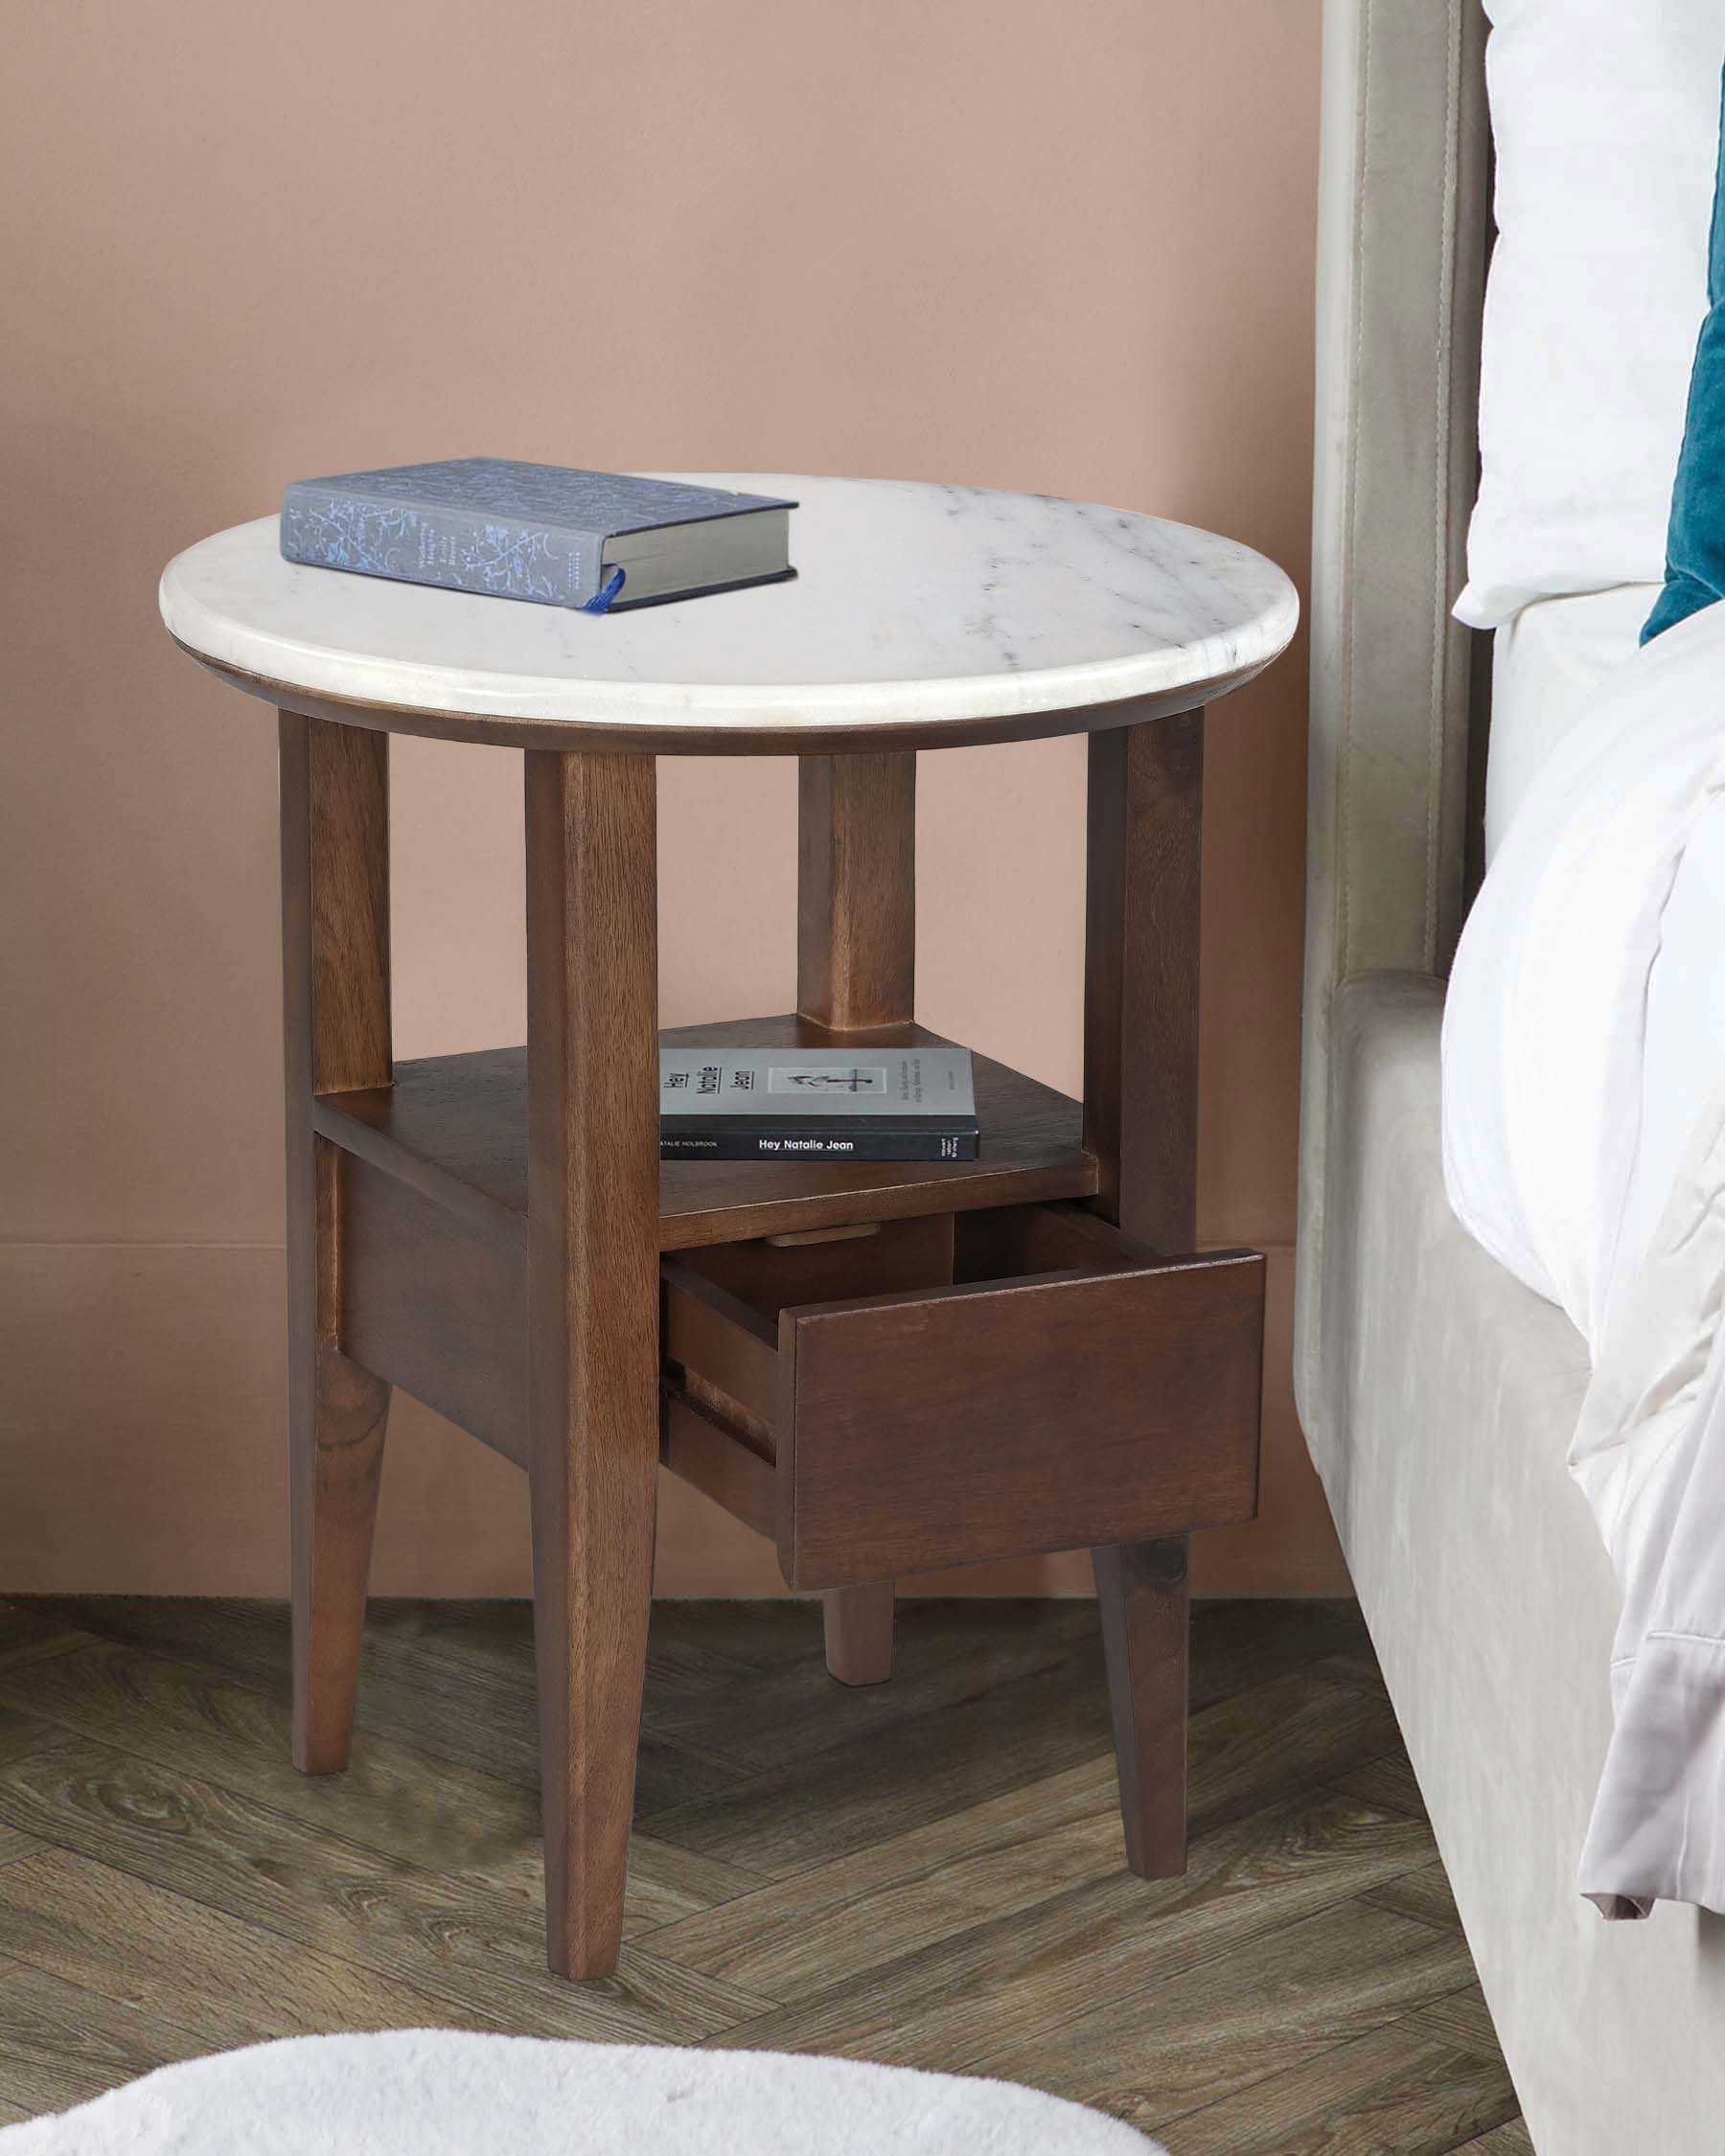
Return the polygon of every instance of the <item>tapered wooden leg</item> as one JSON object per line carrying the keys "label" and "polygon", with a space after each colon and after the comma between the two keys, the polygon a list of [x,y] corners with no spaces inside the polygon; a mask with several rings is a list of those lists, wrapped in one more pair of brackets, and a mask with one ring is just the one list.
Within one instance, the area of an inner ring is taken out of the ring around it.
{"label": "tapered wooden leg", "polygon": [[[1089,746],[1087,937],[1085,1018],[1085,1140],[1102,1166],[1096,1207],[1137,1238],[1168,1254],[1186,1252],[1195,1243],[1198,1067],[1199,908],[1204,714],[1195,712],[1092,736]],[[1185,1866],[1185,1736],[1188,1640],[1187,1542],[1182,1537],[1093,1551],[1129,1863],[1146,1877],[1178,1874]]]}
{"label": "tapered wooden leg", "polygon": [[342,1355],[338,1342],[340,1155],[311,1131],[312,1101],[318,1092],[388,1084],[391,1078],[388,916],[387,736],[282,713],[280,722],[287,1155],[292,1648],[292,1757],[304,1773],[337,1772],[349,1757],[371,1550],[383,1453],[390,1388]]}
{"label": "tapered wooden leg", "polygon": [[[854,1031],[910,1022],[914,1010],[915,926],[915,754],[904,751],[801,758],[799,771],[798,1013],[832,1031]],[[831,1676],[852,1686],[886,1682],[891,1673],[894,1589],[890,1581],[825,1593],[825,1659]]]}
{"label": "tapered wooden leg", "polygon": [[658,1434],[658,1174],[655,764],[647,757],[530,751],[526,754],[529,1143],[529,1438],[535,1614],[549,1965],[570,1978],[610,1976],[619,1950],[651,1595]]}
{"label": "tapered wooden leg", "polygon": [[1093,1550],[1092,1554],[1106,1662],[1128,1866],[1150,1879],[1180,1874],[1186,1862],[1185,1792],[1189,1606],[1186,1538],[1181,1537]]}
{"label": "tapered wooden leg", "polygon": [[886,1682],[892,1673],[895,1583],[887,1581],[827,1591],[823,1596],[826,1667],[835,1680],[860,1687]]}

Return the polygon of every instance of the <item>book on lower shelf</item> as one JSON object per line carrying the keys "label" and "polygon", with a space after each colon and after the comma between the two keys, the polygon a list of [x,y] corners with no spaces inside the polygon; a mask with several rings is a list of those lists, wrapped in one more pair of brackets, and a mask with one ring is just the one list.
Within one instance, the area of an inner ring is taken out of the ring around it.
{"label": "book on lower shelf", "polygon": [[959,1048],[807,1049],[803,1048],[660,1049],[660,1153],[664,1158],[963,1161],[978,1158],[979,1142],[970,1050]]}

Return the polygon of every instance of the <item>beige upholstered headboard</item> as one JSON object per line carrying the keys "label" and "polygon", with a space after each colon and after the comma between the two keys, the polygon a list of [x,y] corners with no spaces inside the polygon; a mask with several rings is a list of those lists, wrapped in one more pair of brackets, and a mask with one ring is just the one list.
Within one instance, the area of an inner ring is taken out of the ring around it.
{"label": "beige upholstered headboard", "polygon": [[1483,70],[1485,26],[1479,0],[1325,0],[1320,212],[1307,886],[1296,1388],[1308,1433],[1322,1417],[1316,1356],[1324,1221],[1330,1000],[1338,984],[1363,970],[1445,973],[1459,933],[1466,896],[1470,708],[1476,640],[1448,612],[1463,580],[1464,532],[1475,488],[1478,352],[1489,215],[1489,138]]}

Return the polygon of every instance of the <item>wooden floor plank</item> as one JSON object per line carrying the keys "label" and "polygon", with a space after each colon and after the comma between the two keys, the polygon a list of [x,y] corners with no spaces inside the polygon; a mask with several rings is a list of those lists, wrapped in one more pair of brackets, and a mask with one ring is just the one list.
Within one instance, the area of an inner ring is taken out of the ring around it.
{"label": "wooden floor plank", "polygon": [[87,1643],[88,1637],[58,1613],[44,1612],[24,1604],[0,1600],[0,1670],[23,1664],[43,1656],[60,1653]]}
{"label": "wooden floor plank", "polygon": [[[986,1694],[853,1742],[642,1822],[649,1832],[780,1879],[816,1864],[834,1862],[962,1808],[1105,1755],[1111,1742],[1102,1685],[1077,1685],[1063,1667],[995,1685]],[[1195,1716],[1191,1732],[1192,1772],[1206,1769],[1208,1800],[1193,1805],[1193,1831],[1267,1801],[1266,1774],[1279,1776],[1285,1787],[1342,1771],[1381,1750],[1391,1719],[1387,1702],[1296,1674],[1222,1701],[1214,1714]],[[1266,1714],[1278,1728],[1274,1748],[1263,1740]]]}
{"label": "wooden floor plank", "polygon": [[654,1614],[627,1945],[615,1983],[560,1985],[542,1968],[531,1620],[525,1603],[380,1603],[370,1613],[354,1764],[344,1777],[301,1778],[286,1764],[288,1614],[279,1602],[0,1602],[0,2122],[72,2103],[176,2056],[311,2030],[441,2026],[822,2050],[1009,2075],[1117,2110],[1162,2135],[1173,2156],[1434,2156],[1463,2144],[1483,2156],[1525,2156],[1500,2055],[1358,1611],[1339,1602],[1199,1604],[1193,1623],[1192,1864],[1184,1880],[1141,1882],[1124,1871],[1100,1654],[1092,1604],[907,1601],[899,1610],[895,1682],[859,1693],[825,1677],[818,1602],[659,1604]]}
{"label": "wooden floor plank", "polygon": [[497,2030],[508,2026],[501,2015],[473,2001],[458,2006],[350,1961],[305,1947],[288,1948],[269,1932],[58,1847],[0,1869],[0,1953],[121,2005],[159,2014],[214,2051],[292,2034],[438,2025]]}
{"label": "wooden floor plank", "polygon": [[1500,2055],[1495,2029],[1482,1989],[1478,1983],[1472,1983],[1425,2006],[1414,2019],[1424,2032],[1486,2058]]}
{"label": "wooden floor plank", "polygon": [[1085,1880],[1118,1872],[1125,1863],[1114,1761],[1106,1756],[940,1818],[870,1847],[865,1865],[844,1859],[798,1873],[653,1934],[652,1950],[689,1966],[723,1976],[782,2003],[850,1979],[955,1933],[1036,1903]]}
{"label": "wooden floor plank", "polygon": [[954,2071],[976,2070],[1011,2046],[1044,2036],[1058,2051],[1058,2030],[1091,2012],[1099,1998],[1161,1997],[1175,1975],[1281,1931],[1422,1860],[1429,1846],[1421,1824],[1328,1794],[1294,1799],[1202,1836],[1192,1845],[1184,1877],[1151,1882],[1119,1869],[1013,1915],[962,1932],[768,2014],[739,2034],[748,2048],[825,2053]]}
{"label": "wooden floor plank", "polygon": [[1092,2011],[978,2060],[992,2073],[1095,2105],[1147,2130],[1387,2026],[1470,1978],[1465,1942],[1431,1928],[1351,1900],[1158,1983],[1145,1982],[1115,1992]]}
{"label": "wooden floor plank", "polygon": [[[678,1926],[653,1943],[660,1951],[782,2001],[856,1976],[950,1935],[1009,1914],[1083,1881],[1121,1872],[1123,1853],[1113,1753],[1105,1749],[1075,1770],[939,1816],[869,1846],[865,1867],[847,1853]],[[1195,1836],[1310,1786],[1322,1762],[1381,1741],[1381,1711],[1295,1676],[1280,1679],[1206,1709],[1191,1724],[1188,1810]],[[1417,1864],[1432,1851],[1424,1830],[1407,1843],[1409,1862]]]}
{"label": "wooden floor plank", "polygon": [[1524,2122],[1518,2118],[1457,2148],[1454,2156],[1535,2156],[1533,2141]]}
{"label": "wooden floor plank", "polygon": [[[383,1604],[376,1621],[369,1620],[359,1681],[355,1750],[373,1732],[412,1746],[432,1757],[487,1773],[537,1793],[539,1769],[538,1723],[531,1662],[507,1681],[449,1657],[426,1658],[401,1644]],[[68,1605],[81,1626],[102,1638],[209,1667],[285,1698],[288,1668],[286,1605],[256,1602],[235,1603],[117,1597],[80,1600]],[[732,1784],[748,1770],[703,1755],[695,1746],[670,1743],[644,1732],[637,1769],[637,1811],[663,1808]]]}
{"label": "wooden floor plank", "polygon": [[[62,1740],[63,1732],[43,1719],[0,1703],[0,1767]],[[0,1676],[0,1687],[6,1680]]]}
{"label": "wooden floor plank", "polygon": [[1375,1905],[1446,1929],[1460,1930],[1460,1919],[1442,1862],[1435,1860],[1432,1864],[1399,1878],[1369,1896]]}
{"label": "wooden floor plank", "polygon": [[800,1763],[843,1742],[874,1743],[886,1731],[928,1713],[945,1713],[989,1692],[998,1684],[1059,1671],[1076,1686],[1099,1686],[1103,1681],[1092,1616],[1084,1602],[1013,1604],[1007,1621],[928,1624],[909,1601],[895,1615],[892,1681],[879,1686],[840,1686],[828,1673],[819,1632],[810,1635],[810,1652],[766,1668],[741,1668],[727,1678],[665,1698],[649,1682],[648,1721],[660,1733],[748,1762],[756,1773]]}
{"label": "wooden floor plank", "polygon": [[645,2041],[688,2041],[726,2028],[759,2011],[763,2002],[710,1978],[627,1950],[616,1979],[604,1986],[575,1987],[548,1974],[540,1914],[519,1900],[362,1847],[226,1789],[85,1740],[76,1739],[0,1770],[0,1820],[43,1841],[261,1927],[298,1949],[310,1948],[453,2002],[476,1992],[508,2027],[526,2032]]}
{"label": "wooden floor plank", "polygon": [[1367,1801],[1383,1804],[1423,1819],[1427,1809],[1409,1760],[1398,1740],[1393,1749],[1346,1775],[1338,1777],[1333,1785]]}
{"label": "wooden floor plank", "polygon": [[1158,2127],[1172,2156],[1446,2156],[1461,2143],[1515,2115],[1515,2097],[1501,2060],[1457,2050],[1411,2026],[1417,2016],[1395,2022]]}
{"label": "wooden floor plank", "polygon": [[1383,1689],[1382,1673],[1368,1640],[1361,1639],[1357,1646],[1329,1655],[1314,1665],[1320,1673],[1339,1682],[1350,1682],[1374,1692]]}
{"label": "wooden floor plank", "polygon": [[69,2108],[170,2062],[200,2055],[212,2047],[208,2041],[142,2007],[114,2001],[26,1964],[0,1957],[0,2087],[18,2117]]}
{"label": "wooden floor plank", "polygon": [[1356,1605],[1329,1598],[1271,1603],[1229,1601],[1193,1604],[1191,1645],[1193,1707],[1200,1708],[1294,1670],[1322,1667],[1325,1658],[1356,1654],[1369,1644]]}
{"label": "wooden floor plank", "polygon": [[[135,1648],[101,1642],[0,1676],[0,1699],[47,1724],[101,1741],[172,1772],[207,1778],[313,1826],[415,1864],[515,1894],[533,1910],[542,1909],[542,1863],[537,1793],[368,1732],[341,1776],[302,1777],[288,1759],[288,1698]],[[639,1836],[632,1846],[625,1932],[639,1933],[750,1891],[763,1883],[756,1874]]]}

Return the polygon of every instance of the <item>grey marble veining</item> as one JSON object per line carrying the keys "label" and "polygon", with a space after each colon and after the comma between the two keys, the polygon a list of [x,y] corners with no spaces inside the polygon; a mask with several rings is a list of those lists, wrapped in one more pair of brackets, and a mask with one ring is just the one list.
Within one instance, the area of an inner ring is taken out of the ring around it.
{"label": "grey marble veining", "polygon": [[797,581],[603,618],[296,566],[281,560],[273,517],[218,534],[177,556],[162,577],[161,608],[170,630],[200,654],[321,695],[423,709],[605,723],[804,728],[851,721],[885,725],[1025,715],[1153,694],[1262,666],[1287,644],[1298,616],[1296,593],[1278,567],[1236,541],[1147,516],[1058,498],[922,483],[770,475],[695,474],[697,482],[797,498],[792,532]]}

